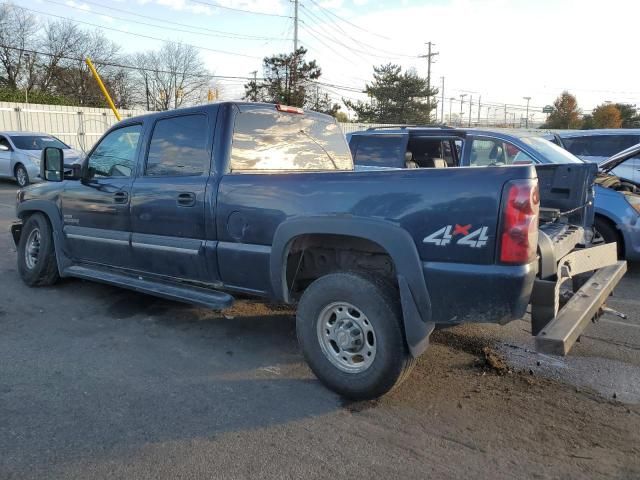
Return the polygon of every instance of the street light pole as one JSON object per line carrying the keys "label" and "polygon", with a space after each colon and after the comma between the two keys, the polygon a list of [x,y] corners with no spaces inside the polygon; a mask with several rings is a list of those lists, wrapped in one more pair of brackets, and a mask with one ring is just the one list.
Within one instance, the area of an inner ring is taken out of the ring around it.
{"label": "street light pole", "polygon": [[529,104],[531,97],[529,96],[525,97],[523,97],[527,102],[526,110],[526,114],[525,125],[527,129],[529,126],[528,111],[529,113]]}

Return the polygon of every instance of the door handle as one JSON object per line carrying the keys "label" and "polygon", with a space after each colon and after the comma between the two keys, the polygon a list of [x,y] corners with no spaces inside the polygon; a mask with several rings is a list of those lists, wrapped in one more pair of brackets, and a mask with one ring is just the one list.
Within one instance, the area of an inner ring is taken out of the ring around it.
{"label": "door handle", "polygon": [[196,201],[196,197],[195,193],[189,192],[182,192],[184,193],[179,193],[177,197],[177,204],[180,206],[187,207],[191,207],[195,205]]}
{"label": "door handle", "polygon": [[126,192],[115,192],[113,196],[114,203],[121,204],[126,204],[128,201],[128,193]]}

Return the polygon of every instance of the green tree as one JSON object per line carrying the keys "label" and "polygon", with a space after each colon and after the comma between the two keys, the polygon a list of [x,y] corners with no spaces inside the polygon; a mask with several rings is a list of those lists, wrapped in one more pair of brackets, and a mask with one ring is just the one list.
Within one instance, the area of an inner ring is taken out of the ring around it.
{"label": "green tree", "polygon": [[366,85],[365,93],[371,98],[371,102],[343,100],[346,106],[355,112],[359,122],[383,123],[415,123],[419,124],[430,123],[432,117],[431,112],[437,109],[437,103],[434,99],[428,108],[425,100],[429,94],[433,99],[439,91],[434,88],[428,89],[426,79],[418,76],[416,72],[412,70],[403,73],[400,66],[391,64],[374,67],[373,83]]}
{"label": "green tree", "polygon": [[315,60],[305,61],[307,51],[303,46],[291,54],[281,54],[263,58],[263,80],[251,81],[244,85],[245,91],[244,98],[248,100],[269,102],[309,108],[310,95],[307,89],[309,82],[316,80],[321,76],[321,70]]}
{"label": "green tree", "polygon": [[601,104],[594,109],[591,116],[593,121],[594,128],[620,128],[622,124],[622,119],[620,111],[614,104]]}
{"label": "green tree", "polygon": [[616,103],[612,104],[620,111],[622,121],[621,128],[640,128],[640,117],[635,106],[630,104]]}
{"label": "green tree", "polygon": [[563,91],[561,95],[554,101],[554,111],[549,116],[547,121],[544,126],[545,128],[560,129],[565,129],[578,128],[581,126],[580,115],[576,97],[567,91]]}

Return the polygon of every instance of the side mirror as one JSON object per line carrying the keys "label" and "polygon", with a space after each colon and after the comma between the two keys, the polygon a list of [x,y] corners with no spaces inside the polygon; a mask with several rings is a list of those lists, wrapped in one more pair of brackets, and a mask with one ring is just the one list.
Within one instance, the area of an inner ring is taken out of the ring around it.
{"label": "side mirror", "polygon": [[0,145],[0,151],[4,152],[9,151],[10,151],[10,149],[7,145],[1,144]]}
{"label": "side mirror", "polygon": [[80,180],[82,177],[82,166],[79,164],[73,164],[69,165],[64,165],[64,179],[73,180]]}
{"label": "side mirror", "polygon": [[40,166],[40,176],[43,180],[57,182],[61,182],[64,177],[64,163],[63,165],[64,155],[62,149],[54,147],[46,147],[42,152]]}

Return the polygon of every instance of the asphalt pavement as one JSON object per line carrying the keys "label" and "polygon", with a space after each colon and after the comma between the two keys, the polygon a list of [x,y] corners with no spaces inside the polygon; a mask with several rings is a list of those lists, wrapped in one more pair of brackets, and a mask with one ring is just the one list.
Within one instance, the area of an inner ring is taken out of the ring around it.
{"label": "asphalt pavement", "polygon": [[[463,326],[436,336],[409,379],[394,393],[376,402],[348,403],[322,386],[306,366],[296,344],[294,318],[291,309],[241,300],[230,310],[219,312],[183,305],[104,285],[70,279],[48,288],[27,288],[16,272],[16,251],[8,231],[14,215],[15,184],[0,181],[0,479],[51,478],[73,479],[122,478],[425,478],[640,478],[640,267],[634,264],[609,305],[630,315],[627,320],[607,316],[591,327],[567,359],[533,354],[526,322],[515,322],[503,327],[491,325]],[[481,352],[485,345],[502,352],[507,362],[506,372],[488,368]]]}

